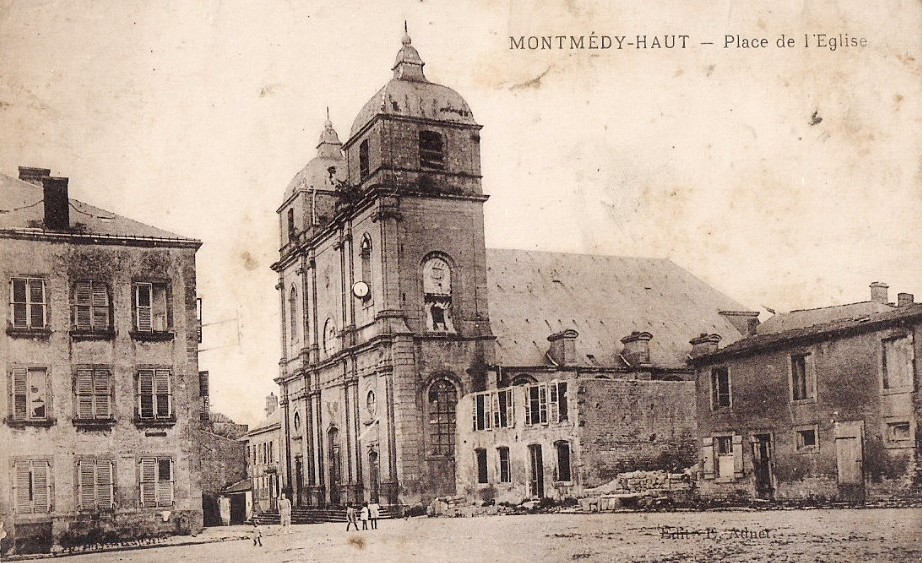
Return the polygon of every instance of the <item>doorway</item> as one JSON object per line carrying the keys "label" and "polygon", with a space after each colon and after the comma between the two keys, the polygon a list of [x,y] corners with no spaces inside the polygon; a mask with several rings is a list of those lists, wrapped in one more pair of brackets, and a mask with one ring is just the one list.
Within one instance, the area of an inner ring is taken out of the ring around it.
{"label": "doorway", "polygon": [[839,500],[862,503],[865,499],[865,494],[863,464],[863,421],[837,422],[835,439],[838,481],[838,488]]}
{"label": "doorway", "polygon": [[329,490],[330,504],[334,506],[340,505],[341,501],[340,491],[341,483],[341,474],[340,443],[339,432],[336,427],[332,427],[328,432],[330,476]]}
{"label": "doorway", "polygon": [[294,493],[295,499],[295,504],[299,506],[306,504],[304,492],[303,463],[303,459],[300,455],[295,457],[295,489]]}
{"label": "doorway", "polygon": [[370,492],[370,496],[369,500],[374,503],[379,503],[379,466],[378,455],[376,451],[373,450],[368,453],[369,470]]}
{"label": "doorway", "polygon": [[770,434],[754,434],[752,437],[752,445],[753,469],[755,480],[756,496],[761,499],[772,500],[774,495],[772,468],[772,440]]}
{"label": "doorway", "polygon": [[529,485],[529,495],[533,497],[544,498],[544,473],[542,449],[541,444],[535,444],[528,447],[530,460]]}

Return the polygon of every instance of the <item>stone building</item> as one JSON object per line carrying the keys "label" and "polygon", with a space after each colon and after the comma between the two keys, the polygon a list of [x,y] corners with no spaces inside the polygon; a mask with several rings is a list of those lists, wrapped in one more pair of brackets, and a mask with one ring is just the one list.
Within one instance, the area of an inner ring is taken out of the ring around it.
{"label": "stone building", "polygon": [[922,472],[919,465],[921,446],[917,431],[922,411],[918,393],[918,376],[922,354],[922,309],[909,294],[900,294],[896,305],[888,304],[886,285],[874,283],[871,301],[837,307],[792,312],[764,322],[765,331],[718,349],[718,335],[705,336],[692,364],[697,368],[697,414],[701,456],[700,492],[707,497],[740,495],[770,499],[820,498],[856,501],[915,496],[922,494]]}
{"label": "stone building", "polygon": [[[706,330],[741,336],[755,316],[668,261],[485,249],[480,161],[480,128],[467,104],[457,92],[429,81],[423,71],[424,62],[405,36],[389,80],[360,110],[343,144],[328,119],[313,159],[291,180],[280,207],[280,258],[275,264],[281,314],[281,429],[284,439],[281,473],[297,504],[319,506],[372,499],[388,504],[421,502],[458,492],[457,476],[467,474],[475,456],[473,446],[458,441],[470,433],[470,415],[458,422],[459,409],[470,408],[461,397],[515,384],[507,377],[520,375],[542,385],[553,379],[594,379],[573,384],[568,395],[573,413],[579,412],[578,389],[622,388],[601,377],[645,379],[678,388],[691,372],[683,367],[689,337]],[[653,362],[623,360],[620,339],[635,331],[649,332],[623,344],[628,351],[650,345]],[[661,387],[647,380],[633,389]],[[618,465],[614,457],[598,463]],[[528,275],[540,269],[540,279]]]}
{"label": "stone building", "polygon": [[240,440],[244,450],[246,462],[246,476],[251,482],[252,500],[252,509],[259,513],[276,509],[278,496],[282,491],[283,483],[280,470],[282,463],[284,441],[281,431],[281,411],[278,407],[278,397],[271,393],[266,399],[266,418],[245,434]]}
{"label": "stone building", "polygon": [[0,402],[0,467],[4,473],[0,495],[0,514],[19,552],[48,549],[52,543],[110,540],[137,535],[197,531],[202,525],[199,454],[196,436],[200,423],[197,348],[195,254],[201,243],[148,226],[68,198],[68,179],[51,177],[48,169],[20,168],[20,179],[0,175],[0,276],[8,286],[10,299],[0,305],[6,328],[0,342],[0,361],[7,400]]}

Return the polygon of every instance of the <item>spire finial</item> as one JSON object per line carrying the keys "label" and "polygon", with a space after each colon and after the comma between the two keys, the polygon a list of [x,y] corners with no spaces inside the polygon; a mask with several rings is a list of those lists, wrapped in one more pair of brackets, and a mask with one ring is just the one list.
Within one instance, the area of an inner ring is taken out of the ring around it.
{"label": "spire finial", "polygon": [[327,105],[326,110],[326,119],[324,123],[324,128],[327,130],[332,130],[332,123],[330,119],[329,107]]}
{"label": "spire finial", "polygon": [[411,44],[411,39],[408,33],[408,29],[407,22],[405,19],[404,24],[404,29],[405,33],[402,39],[402,43],[405,47]]}

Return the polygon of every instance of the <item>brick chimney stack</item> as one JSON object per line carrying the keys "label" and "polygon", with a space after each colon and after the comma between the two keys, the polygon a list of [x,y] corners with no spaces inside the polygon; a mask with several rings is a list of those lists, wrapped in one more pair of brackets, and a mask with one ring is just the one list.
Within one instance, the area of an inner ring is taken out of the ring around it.
{"label": "brick chimney stack", "polygon": [[718,349],[721,336],[717,334],[709,334],[703,333],[697,337],[690,340],[689,342],[692,346],[691,357],[697,357],[709,353],[718,351]]}
{"label": "brick chimney stack", "polygon": [[266,416],[268,417],[277,410],[278,406],[278,398],[274,393],[270,393],[266,398]]}
{"label": "brick chimney stack", "polygon": [[46,176],[41,178],[44,193],[43,197],[44,201],[44,222],[46,230],[65,231],[70,229],[68,189],[68,178],[50,177]]}
{"label": "brick chimney stack", "polygon": [[903,307],[914,304],[914,295],[909,293],[901,293],[903,292],[897,294],[897,303],[898,307]]}
{"label": "brick chimney stack", "polygon": [[886,283],[880,282],[872,282],[870,286],[871,301],[876,303],[887,304],[888,302],[888,291],[889,287]]}
{"label": "brick chimney stack", "polygon": [[51,173],[51,169],[18,166],[19,175],[19,179],[34,185],[41,187],[42,185],[42,178],[49,177]]}
{"label": "brick chimney stack", "polygon": [[619,341],[624,345],[621,354],[622,358],[632,367],[641,366],[648,366],[651,364],[649,343],[653,336],[650,332],[642,332],[634,331],[630,334]]}

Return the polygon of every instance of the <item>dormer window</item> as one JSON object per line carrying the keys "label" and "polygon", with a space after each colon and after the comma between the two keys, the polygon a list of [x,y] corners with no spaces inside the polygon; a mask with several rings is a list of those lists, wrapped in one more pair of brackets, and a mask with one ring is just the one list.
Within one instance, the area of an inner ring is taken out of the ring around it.
{"label": "dormer window", "polygon": [[439,169],[440,170],[444,168],[443,140],[441,134],[431,131],[420,131],[419,136],[419,156],[421,168]]}
{"label": "dormer window", "polygon": [[359,150],[359,167],[360,179],[364,180],[369,174],[370,167],[369,166],[369,143],[367,138],[360,143]]}

